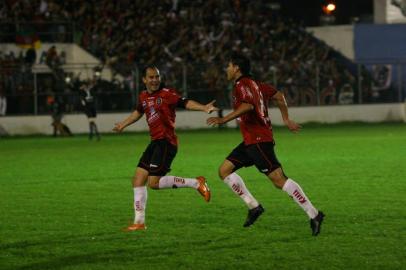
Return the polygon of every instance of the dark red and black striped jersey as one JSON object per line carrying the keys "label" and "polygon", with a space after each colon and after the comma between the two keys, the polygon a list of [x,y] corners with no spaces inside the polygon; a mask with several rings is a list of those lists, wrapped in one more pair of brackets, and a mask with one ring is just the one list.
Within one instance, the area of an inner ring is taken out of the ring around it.
{"label": "dark red and black striped jersey", "polygon": [[244,145],[248,145],[263,142],[268,142],[273,141],[273,136],[271,122],[268,113],[268,103],[270,99],[277,91],[276,89],[269,85],[262,82],[255,81],[249,77],[244,76],[238,79],[235,83],[233,93],[233,105],[235,110],[243,103],[248,103],[254,106],[254,109],[244,114],[237,118],[244,141]]}
{"label": "dark red and black striped jersey", "polygon": [[152,140],[167,139],[172,144],[176,146],[179,144],[175,132],[176,107],[185,107],[187,100],[180,95],[175,89],[169,88],[162,88],[150,94],[145,90],[140,93],[138,103],[136,110],[141,113],[145,113],[150,135]]}

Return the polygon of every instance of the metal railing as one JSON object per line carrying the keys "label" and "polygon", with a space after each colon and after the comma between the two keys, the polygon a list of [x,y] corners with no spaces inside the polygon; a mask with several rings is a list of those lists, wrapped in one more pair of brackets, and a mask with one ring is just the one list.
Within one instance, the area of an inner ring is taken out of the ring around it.
{"label": "metal railing", "polygon": [[[106,79],[100,76],[99,64],[80,64],[64,65],[57,69],[52,69],[44,65],[29,66],[21,63],[8,64],[0,59],[0,96],[5,97],[7,101],[7,115],[29,115],[50,114],[50,108],[49,99],[58,98],[64,105],[64,113],[73,113],[82,111],[79,98],[78,89],[73,86],[73,81],[97,80],[96,101],[98,112],[109,112],[130,111],[135,107],[139,91],[142,86],[142,80],[139,68],[134,66],[130,75],[120,79]],[[341,73],[333,74],[323,73],[323,68],[321,62],[307,70],[295,72],[285,73],[277,68],[270,69],[267,73],[260,70],[254,70],[254,77],[273,84],[285,94],[289,106],[318,106],[402,102],[406,95],[406,63],[396,63],[378,64],[368,63],[363,65],[359,64],[354,75],[345,70]],[[166,85],[177,89],[185,96],[203,103],[216,99],[218,106],[226,108],[230,107],[232,85],[226,79],[224,67],[217,65],[204,65],[188,66],[180,63],[164,68],[160,68],[163,79]]]}

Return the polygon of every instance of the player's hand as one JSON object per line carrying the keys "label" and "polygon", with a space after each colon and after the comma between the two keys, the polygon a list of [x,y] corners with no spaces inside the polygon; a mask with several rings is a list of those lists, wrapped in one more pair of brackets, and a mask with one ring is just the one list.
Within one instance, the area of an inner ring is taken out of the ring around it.
{"label": "player's hand", "polygon": [[124,126],[120,123],[115,123],[115,125],[113,129],[113,131],[117,132],[118,133],[122,132],[124,128]]}
{"label": "player's hand", "polygon": [[284,121],[285,125],[287,126],[289,130],[295,133],[299,132],[302,127],[302,126],[293,121],[289,119],[285,120]]}
{"label": "player's hand", "polygon": [[205,107],[204,111],[209,114],[213,112],[213,111],[217,111],[219,110],[218,108],[214,106],[214,103],[217,101],[215,100],[214,100],[209,103],[205,105]]}
{"label": "player's hand", "polygon": [[207,124],[211,126],[220,125],[224,123],[224,122],[223,118],[217,117],[211,117],[207,119],[206,122]]}

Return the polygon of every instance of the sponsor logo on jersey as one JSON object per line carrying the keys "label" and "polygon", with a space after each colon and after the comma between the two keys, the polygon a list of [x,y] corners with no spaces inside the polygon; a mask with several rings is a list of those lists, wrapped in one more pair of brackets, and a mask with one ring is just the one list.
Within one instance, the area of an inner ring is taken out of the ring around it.
{"label": "sponsor logo on jersey", "polygon": [[149,113],[148,115],[147,113],[147,122],[150,124],[154,122],[155,121],[159,120],[159,115],[152,106],[151,109]]}
{"label": "sponsor logo on jersey", "polygon": [[156,103],[157,105],[161,105],[162,101],[162,99],[163,98],[159,97],[156,99]]}

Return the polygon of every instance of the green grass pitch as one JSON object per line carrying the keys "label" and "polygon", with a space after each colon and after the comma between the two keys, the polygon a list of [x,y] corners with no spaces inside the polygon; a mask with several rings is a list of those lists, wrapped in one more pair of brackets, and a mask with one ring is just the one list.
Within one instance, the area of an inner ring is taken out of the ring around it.
{"label": "green grass pitch", "polygon": [[27,137],[0,139],[0,269],[248,269],[406,269],[406,125],[401,123],[379,124],[306,125],[300,134],[291,134],[284,128],[275,128],[276,151],[287,175],[299,182],[315,206],[323,210],[327,216],[320,237],[312,237],[306,215],[285,193],[277,189],[253,167],[239,170],[247,185],[266,210],[256,224],[249,228],[242,227],[247,211],[242,202],[218,179],[217,168],[231,149],[242,140],[238,130],[225,130],[179,131],[180,146],[170,174],[183,177],[206,176],[212,191],[212,201],[208,204],[192,189],[149,190],[147,209],[147,231],[127,233],[121,231],[133,218],[133,193],[130,181],[141,153],[149,141],[149,134],[141,133],[104,135],[100,142],[88,141],[85,135],[69,138]]}

